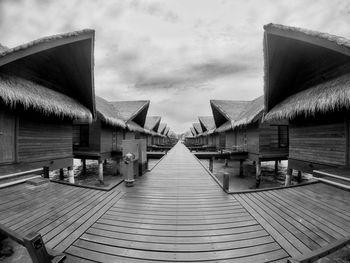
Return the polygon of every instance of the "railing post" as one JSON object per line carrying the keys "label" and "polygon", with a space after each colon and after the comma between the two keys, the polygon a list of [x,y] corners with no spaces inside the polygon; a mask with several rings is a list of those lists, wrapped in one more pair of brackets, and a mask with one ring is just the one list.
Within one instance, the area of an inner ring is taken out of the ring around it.
{"label": "railing post", "polygon": [[223,187],[225,191],[229,191],[229,173],[226,173],[225,171],[223,178]]}
{"label": "railing post", "polygon": [[48,254],[44,243],[40,234],[32,232],[23,238],[24,244],[33,262],[34,263],[50,263],[51,261],[49,254]]}
{"label": "railing post", "polygon": [[73,183],[75,183],[74,174],[73,167],[69,166],[68,169],[68,175],[69,183],[75,184]]}
{"label": "railing post", "polygon": [[64,172],[63,168],[60,168],[59,173],[59,180],[64,180]]}
{"label": "railing post", "polygon": [[104,160],[100,159],[98,161],[98,174],[99,182],[100,184],[104,184],[103,171],[103,161]]}
{"label": "railing post", "polygon": [[213,169],[214,157],[211,157],[209,160],[209,171],[212,172],[213,172]]}

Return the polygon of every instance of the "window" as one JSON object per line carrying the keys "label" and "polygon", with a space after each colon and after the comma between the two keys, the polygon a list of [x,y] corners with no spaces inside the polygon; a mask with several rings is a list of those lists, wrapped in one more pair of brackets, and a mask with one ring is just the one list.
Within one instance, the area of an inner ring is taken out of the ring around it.
{"label": "window", "polygon": [[80,146],[89,146],[89,125],[80,125]]}
{"label": "window", "polygon": [[89,146],[89,125],[73,125],[73,145],[76,146]]}
{"label": "window", "polygon": [[289,146],[289,135],[288,126],[286,125],[279,125],[278,128],[278,142],[279,148],[285,148]]}

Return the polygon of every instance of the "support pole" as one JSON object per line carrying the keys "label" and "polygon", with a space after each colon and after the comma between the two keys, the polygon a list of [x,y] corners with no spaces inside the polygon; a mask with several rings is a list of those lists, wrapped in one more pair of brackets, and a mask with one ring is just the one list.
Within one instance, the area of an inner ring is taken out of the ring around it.
{"label": "support pole", "polygon": [[244,173],[243,175],[243,164],[244,160],[243,159],[239,160],[240,165],[239,163],[239,176],[243,177]]}
{"label": "support pole", "polygon": [[43,167],[43,177],[45,178],[49,178],[49,167]]}
{"label": "support pole", "polygon": [[228,165],[228,159],[226,157],[225,162],[225,167],[229,166]]}
{"label": "support pole", "polygon": [[275,163],[275,173],[277,176],[278,172],[278,160],[276,160]]}
{"label": "support pole", "polygon": [[299,169],[297,176],[297,182],[300,183],[302,182],[302,173]]}
{"label": "support pole", "polygon": [[59,171],[59,180],[64,180],[64,171],[62,167]]}
{"label": "support pole", "polygon": [[100,184],[104,184],[103,173],[103,162],[100,158],[98,161],[98,175]]}
{"label": "support pole", "polygon": [[293,172],[293,169],[288,169],[287,172],[285,180],[285,186],[287,186],[291,185],[291,181]]}
{"label": "support pole", "polygon": [[51,260],[41,236],[39,233],[32,232],[27,235],[23,238],[24,246],[26,247],[29,254],[31,258],[33,263],[44,263],[51,262]]}
{"label": "support pole", "polygon": [[83,170],[82,171],[85,175],[86,171],[86,159],[84,159],[80,160],[82,161],[82,168]]}
{"label": "support pole", "polygon": [[68,169],[68,173],[69,183],[75,184],[73,183],[75,183],[74,176],[73,167],[69,166]]}
{"label": "support pole", "polygon": [[209,160],[209,171],[212,172],[213,172],[213,169],[214,157],[211,157]]}
{"label": "support pole", "polygon": [[259,188],[260,187],[261,179],[261,163],[262,162],[258,161],[256,163],[256,188]]}
{"label": "support pole", "polygon": [[223,187],[225,191],[229,191],[229,173],[226,173],[225,171],[223,178]]}
{"label": "support pole", "polygon": [[104,165],[107,165],[107,159],[104,160]]}

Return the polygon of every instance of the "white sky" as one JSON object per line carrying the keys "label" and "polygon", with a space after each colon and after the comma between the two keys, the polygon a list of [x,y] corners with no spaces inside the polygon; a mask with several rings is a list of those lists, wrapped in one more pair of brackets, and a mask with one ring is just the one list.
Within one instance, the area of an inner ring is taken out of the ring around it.
{"label": "white sky", "polygon": [[162,121],[166,123],[176,132],[185,132],[199,116],[211,115],[209,99],[228,99],[251,100],[263,94],[263,58],[262,47],[263,25],[271,22],[306,28],[339,35],[350,39],[350,1],[332,0],[244,0],[240,1],[230,0],[103,0],[0,0],[0,43],[10,47],[48,35],[87,28],[96,29],[95,58],[95,89],[97,94],[108,100],[130,100],[148,99],[152,102],[148,114],[162,116]]}

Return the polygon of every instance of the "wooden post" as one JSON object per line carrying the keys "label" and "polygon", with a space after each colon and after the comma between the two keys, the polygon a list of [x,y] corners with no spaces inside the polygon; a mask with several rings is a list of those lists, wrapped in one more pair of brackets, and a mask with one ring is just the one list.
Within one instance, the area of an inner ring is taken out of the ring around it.
{"label": "wooden post", "polygon": [[239,176],[243,177],[244,176],[243,171],[243,164],[244,160],[243,159],[239,160],[240,165],[239,163]]}
{"label": "wooden post", "polygon": [[100,184],[104,184],[103,173],[103,162],[100,158],[98,161],[98,175]]}
{"label": "wooden post", "polygon": [[214,161],[214,157],[211,157],[209,160],[209,171],[212,172],[213,172]]}
{"label": "wooden post", "polygon": [[299,184],[300,183],[302,182],[302,173],[299,169],[297,176],[297,180]]}
{"label": "wooden post", "polygon": [[223,187],[225,191],[229,191],[229,173],[226,173],[225,171],[223,178]]}
{"label": "wooden post", "polygon": [[45,178],[49,178],[49,167],[43,167],[43,177]]}
{"label": "wooden post", "polygon": [[82,160],[82,171],[85,175],[86,171],[86,159],[82,159],[81,162]]}
{"label": "wooden post", "polygon": [[51,262],[51,260],[41,236],[39,233],[32,232],[24,237],[23,239],[24,245],[27,249],[28,252],[31,258],[33,263],[47,263]]}
{"label": "wooden post", "polygon": [[73,183],[75,183],[74,176],[73,167],[69,166],[71,167],[68,167],[68,173],[69,183],[75,184]]}
{"label": "wooden post", "polygon": [[107,165],[107,159],[104,160],[104,165]]}
{"label": "wooden post", "polygon": [[277,176],[278,172],[278,162],[276,159],[275,164],[275,173]]}
{"label": "wooden post", "polygon": [[226,157],[225,162],[225,167],[229,166],[228,165],[228,159]]}
{"label": "wooden post", "polygon": [[62,167],[59,171],[59,180],[64,180],[64,171]]}
{"label": "wooden post", "polygon": [[285,186],[287,186],[291,185],[291,181],[292,177],[293,169],[288,169],[287,172],[285,180]]}
{"label": "wooden post", "polygon": [[258,161],[256,163],[256,188],[259,188],[260,187],[261,179],[261,163],[262,162]]}

